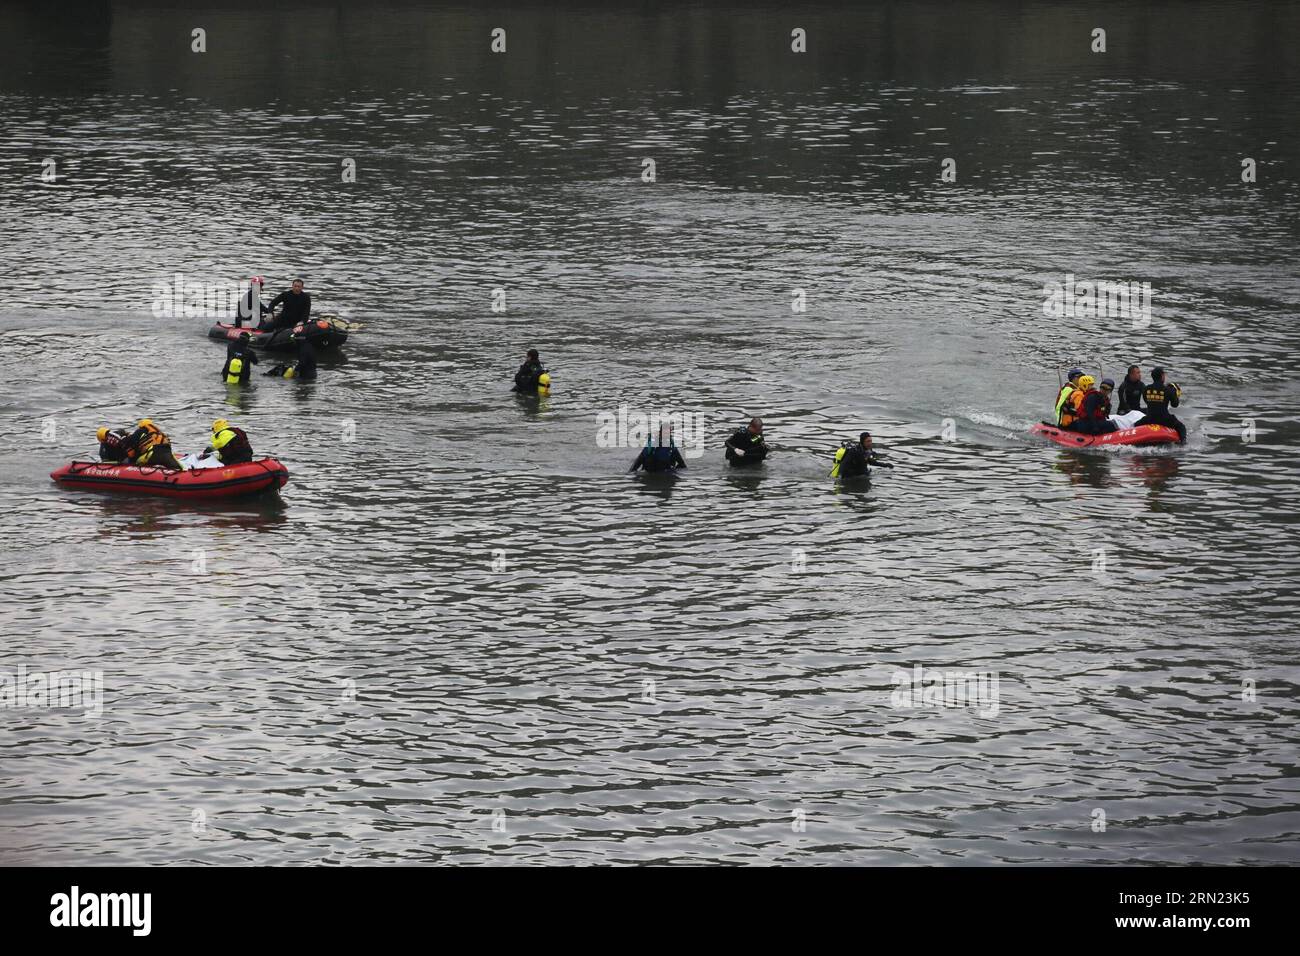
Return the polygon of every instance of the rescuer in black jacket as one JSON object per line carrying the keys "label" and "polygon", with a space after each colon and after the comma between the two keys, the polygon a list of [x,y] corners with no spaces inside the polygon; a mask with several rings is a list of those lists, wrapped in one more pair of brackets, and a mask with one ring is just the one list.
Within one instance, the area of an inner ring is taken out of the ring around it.
{"label": "rescuer in black jacket", "polygon": [[1126,376],[1119,385],[1117,391],[1118,405],[1117,414],[1123,415],[1129,412],[1141,410],[1141,399],[1145,386],[1142,380],[1139,366],[1131,365],[1128,369]]}
{"label": "rescuer in black jacket", "polygon": [[1151,370],[1152,383],[1144,389],[1143,397],[1146,407],[1146,415],[1135,424],[1139,426],[1146,424],[1159,424],[1173,428],[1178,432],[1180,444],[1186,440],[1186,427],[1169,409],[1180,405],[1181,389],[1174,383],[1166,383],[1164,368],[1156,367]]}
{"label": "rescuer in black jacket", "polygon": [[278,329],[291,328],[300,323],[304,323],[309,319],[311,307],[311,297],[304,290],[303,280],[295,279],[292,284],[292,288],[277,295],[268,306],[268,311],[273,313],[277,306],[282,306],[280,313],[272,318],[270,328]]}

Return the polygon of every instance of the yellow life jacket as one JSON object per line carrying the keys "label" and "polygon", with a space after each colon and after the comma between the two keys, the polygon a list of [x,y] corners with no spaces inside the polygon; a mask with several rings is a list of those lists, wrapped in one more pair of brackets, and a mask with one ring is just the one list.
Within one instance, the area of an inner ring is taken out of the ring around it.
{"label": "yellow life jacket", "polygon": [[1054,413],[1059,425],[1069,424],[1061,421],[1068,400],[1077,389],[1074,383],[1068,382],[1063,385],[1058,393],[1057,399],[1054,408]]}
{"label": "yellow life jacket", "polygon": [[240,384],[244,363],[242,358],[232,358],[229,362],[226,378],[225,380],[227,384]]}
{"label": "yellow life jacket", "polygon": [[155,449],[160,446],[170,444],[168,437],[152,423],[143,427],[146,433],[144,437],[136,448],[135,464],[148,464]]}

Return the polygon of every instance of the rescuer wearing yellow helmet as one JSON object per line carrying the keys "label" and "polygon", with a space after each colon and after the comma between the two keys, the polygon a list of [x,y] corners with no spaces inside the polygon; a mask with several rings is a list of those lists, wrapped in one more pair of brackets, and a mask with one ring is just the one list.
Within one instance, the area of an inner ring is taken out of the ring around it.
{"label": "rescuer wearing yellow helmet", "polygon": [[1074,380],[1074,389],[1066,394],[1059,410],[1058,425],[1063,428],[1069,428],[1076,422],[1080,415],[1080,410],[1084,396],[1095,383],[1094,376],[1083,374]]}
{"label": "rescuer wearing yellow helmet", "polygon": [[[1078,410],[1078,416],[1071,426],[1071,430],[1090,435],[1101,435],[1118,430],[1118,425],[1110,420],[1111,408],[1111,397],[1114,387],[1113,379],[1105,378],[1098,389],[1091,384],[1083,389],[1084,394]],[[1084,376],[1080,381],[1092,382],[1092,376]]]}
{"label": "rescuer wearing yellow helmet", "polygon": [[174,470],[182,470],[182,466],[175,460],[169,437],[149,419],[142,419],[137,424],[137,429],[124,440],[127,462],[139,466],[154,466]]}
{"label": "rescuer wearing yellow helmet", "polygon": [[201,457],[205,457],[214,451],[222,464],[231,465],[253,461],[253,451],[247,435],[242,429],[231,426],[227,420],[223,418],[215,420],[212,424],[212,440]]}
{"label": "rescuer wearing yellow helmet", "polygon": [[127,451],[126,442],[130,433],[125,429],[110,429],[106,427],[100,427],[97,431],[97,438],[100,444],[99,455],[102,461],[109,462],[123,462],[127,457]]}

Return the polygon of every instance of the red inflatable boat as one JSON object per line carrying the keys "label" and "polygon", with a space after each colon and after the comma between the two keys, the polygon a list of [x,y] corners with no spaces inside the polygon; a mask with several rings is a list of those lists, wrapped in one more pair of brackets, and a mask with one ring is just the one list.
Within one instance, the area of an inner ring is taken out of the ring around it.
{"label": "red inflatable boat", "polygon": [[1177,443],[1179,438],[1177,431],[1168,426],[1153,424],[1141,425],[1098,435],[1089,435],[1036,422],[1030,429],[1031,433],[1043,436],[1060,445],[1071,448],[1126,445],[1133,446],[1144,446]]}
{"label": "red inflatable boat", "polygon": [[148,465],[139,466],[100,462],[73,462],[51,473],[51,478],[63,487],[202,500],[251,495],[285,486],[289,477],[287,469],[275,459],[263,458],[251,462],[229,466],[176,471]]}

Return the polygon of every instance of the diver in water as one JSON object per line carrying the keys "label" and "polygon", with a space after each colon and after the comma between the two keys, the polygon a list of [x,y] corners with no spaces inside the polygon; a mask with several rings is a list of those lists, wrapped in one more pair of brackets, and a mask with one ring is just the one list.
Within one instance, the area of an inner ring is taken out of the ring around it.
{"label": "diver in water", "polygon": [[298,348],[297,362],[293,364],[279,363],[266,372],[266,376],[314,380],[317,376],[317,367],[315,350],[306,337],[298,338],[297,348]]}
{"label": "diver in water", "polygon": [[1181,390],[1177,384],[1165,382],[1165,369],[1155,366],[1151,371],[1151,382],[1142,393],[1146,406],[1146,414],[1135,425],[1155,424],[1167,426],[1177,431],[1180,443],[1186,442],[1186,427],[1169,409],[1180,404]]}
{"label": "diver in water", "polygon": [[127,457],[127,451],[126,442],[129,436],[128,430],[119,428],[110,430],[106,427],[100,427],[97,432],[97,437],[99,441],[99,456],[103,462],[122,463]]}
{"label": "diver in water", "polygon": [[1095,435],[1105,434],[1118,430],[1118,425],[1110,420],[1111,408],[1111,395],[1114,388],[1114,381],[1105,377],[1098,388],[1088,387],[1080,404],[1079,416],[1070,426],[1070,430],[1084,434]]}
{"label": "diver in water", "polygon": [[245,321],[251,321],[254,327],[259,326],[264,315],[269,311],[261,300],[262,276],[250,277],[248,289],[241,298],[236,310],[235,321],[236,327],[242,327]]}
{"label": "diver in water", "polygon": [[1117,414],[1123,415],[1129,412],[1141,410],[1141,399],[1145,386],[1142,380],[1140,367],[1136,365],[1130,365],[1125,377],[1118,386],[1118,405]]}
{"label": "diver in water", "polygon": [[[311,307],[311,296],[304,291],[303,279],[294,279],[291,288],[281,293],[272,300],[267,308],[268,314],[259,327],[265,329],[274,329],[291,328],[309,319]],[[283,306],[277,316],[272,314],[277,306]]]}
{"label": "diver in water", "polygon": [[834,464],[831,471],[831,477],[856,477],[868,475],[870,466],[884,467],[892,469],[893,465],[880,458],[873,448],[872,437],[869,432],[863,431],[857,442],[847,442],[836,452]]}
{"label": "diver in water", "polygon": [[258,363],[259,359],[250,344],[250,335],[246,331],[239,335],[239,339],[228,344],[226,360],[221,373],[224,382],[228,384],[243,384],[248,382],[251,374],[251,366]]}
{"label": "diver in water", "polygon": [[242,429],[231,426],[226,419],[217,419],[212,424],[212,435],[211,442],[199,457],[206,458],[215,452],[218,459],[225,465],[231,465],[253,461],[253,451],[247,435]]}
{"label": "diver in water", "polygon": [[[515,383],[511,391],[527,394],[539,393],[540,379],[546,375],[546,371],[540,361],[539,354],[535,348],[527,351],[525,362],[521,365],[515,376]],[[549,390],[549,375],[544,386]]]}
{"label": "diver in water", "polygon": [[734,432],[725,442],[725,456],[731,467],[746,467],[760,465],[768,455],[769,450],[764,440],[762,419],[756,417],[750,420],[749,425]]}
{"label": "diver in water", "polygon": [[173,470],[182,470],[182,466],[178,463],[173,454],[170,439],[149,418],[138,421],[136,430],[123,440],[128,463],[140,466],[155,466]]}
{"label": "diver in water", "polygon": [[671,424],[663,424],[660,429],[657,447],[648,436],[645,446],[629,469],[629,473],[642,469],[647,473],[672,472],[679,468],[685,468],[686,464],[673,440]]}

